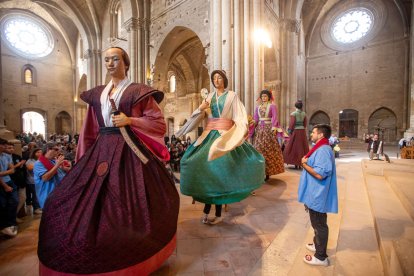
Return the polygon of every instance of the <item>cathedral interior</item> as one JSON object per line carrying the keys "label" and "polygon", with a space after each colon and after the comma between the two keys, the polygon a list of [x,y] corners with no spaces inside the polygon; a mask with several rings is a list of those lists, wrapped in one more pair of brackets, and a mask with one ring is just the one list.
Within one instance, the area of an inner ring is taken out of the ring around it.
{"label": "cathedral interior", "polygon": [[[319,123],[329,124],[336,136],[345,141],[355,141],[344,152],[360,147],[366,135],[380,131],[384,142],[395,150],[400,139],[414,137],[414,9],[412,0],[114,0],[0,0],[1,45],[0,50],[0,136],[11,140],[18,133],[36,132],[48,137],[53,134],[80,133],[88,106],[79,97],[82,92],[111,80],[103,61],[105,50],[115,46],[125,49],[131,60],[128,76],[133,82],[144,83],[165,93],[161,106],[167,127],[166,136],[170,137],[176,133],[202,102],[200,91],[205,88],[210,92],[214,90],[209,74],[216,69],[225,70],[229,82],[228,89],[236,92],[251,116],[262,89],[272,91],[281,126],[286,130],[296,101],[302,99],[310,128]],[[302,206],[295,199],[300,172],[288,171],[260,189],[257,196],[230,206],[225,226],[205,228],[198,220],[201,207],[191,202],[191,198],[181,198],[177,252],[156,275],[336,275],[413,275],[414,221],[414,191],[409,181],[414,175],[412,160],[395,159],[391,166],[365,161],[352,163],[352,155],[349,162],[339,161],[340,215],[329,219],[333,226],[329,249],[334,265],[325,270],[321,268],[307,268],[296,255],[303,253],[299,247],[311,234]],[[36,244],[32,244],[39,222],[26,223],[24,238],[17,246],[4,239],[0,241],[1,256],[12,247],[26,246],[31,254],[16,259],[13,254],[8,254],[8,261],[0,261],[0,275],[37,275]],[[188,135],[193,141],[200,135],[203,125]]]}

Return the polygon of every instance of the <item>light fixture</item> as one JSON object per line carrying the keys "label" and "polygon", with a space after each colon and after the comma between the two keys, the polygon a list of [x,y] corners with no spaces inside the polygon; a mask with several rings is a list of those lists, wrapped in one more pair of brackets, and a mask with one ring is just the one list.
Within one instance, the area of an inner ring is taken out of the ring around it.
{"label": "light fixture", "polygon": [[254,36],[255,40],[264,45],[268,47],[268,48],[272,48],[272,41],[271,41],[269,33],[265,30],[261,28],[254,30]]}

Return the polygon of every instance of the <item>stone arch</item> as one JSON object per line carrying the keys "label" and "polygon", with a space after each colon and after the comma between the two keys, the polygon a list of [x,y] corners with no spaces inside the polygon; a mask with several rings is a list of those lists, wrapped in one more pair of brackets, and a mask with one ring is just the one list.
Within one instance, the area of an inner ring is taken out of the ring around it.
{"label": "stone arch", "polygon": [[[45,110],[37,108],[25,108],[20,110],[21,117],[21,121],[22,131],[27,133],[28,132],[34,132],[41,133],[46,139],[47,129],[47,113]],[[34,116],[25,116],[29,114],[29,113],[33,113],[36,115]],[[40,118],[41,122],[38,121]]]}
{"label": "stone arch", "polygon": [[[200,92],[201,88],[210,88],[210,83],[207,68],[203,65],[206,61],[205,49],[200,39],[195,32],[188,28],[180,26],[174,28],[166,37],[161,44],[153,68],[153,86],[158,89],[167,93],[161,106],[164,110],[165,116],[174,118],[175,130],[180,126],[177,124],[187,117],[197,108],[201,101]],[[169,93],[169,77],[174,74],[176,78],[176,93]]]}
{"label": "stone arch", "polygon": [[330,119],[329,115],[325,112],[321,110],[317,110],[319,111],[314,112],[310,118],[309,123],[309,128],[307,129],[311,130],[315,124],[326,124],[330,125]]}
{"label": "stone arch", "polygon": [[346,136],[350,138],[357,138],[358,136],[358,119],[359,113],[357,110],[351,109],[344,109],[339,112],[339,137],[344,137]]}
{"label": "stone arch", "polygon": [[55,133],[59,134],[70,133],[72,132],[72,119],[70,115],[67,111],[61,111],[56,115],[55,122]]}
{"label": "stone arch", "polygon": [[167,86],[168,82],[169,72],[173,71],[177,78],[178,89],[184,89],[191,93],[199,92],[202,87],[209,87],[208,71],[203,65],[206,59],[204,48],[200,39],[192,30],[185,27],[175,27],[166,37],[162,43],[157,55],[154,66],[154,86],[163,91],[168,91]]}
{"label": "stone arch", "polygon": [[386,107],[381,107],[372,112],[368,120],[368,131],[371,135],[371,133],[379,133],[382,139],[386,142],[394,142],[398,140],[397,133],[397,117],[395,113],[390,109]]}

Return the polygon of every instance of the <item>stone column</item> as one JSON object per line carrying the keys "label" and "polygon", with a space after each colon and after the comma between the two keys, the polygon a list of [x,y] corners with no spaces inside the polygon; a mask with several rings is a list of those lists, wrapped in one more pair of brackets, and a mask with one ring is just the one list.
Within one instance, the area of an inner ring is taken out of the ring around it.
{"label": "stone column", "polygon": [[[3,97],[2,94],[3,94],[2,71],[2,66],[3,62],[1,62],[0,65],[0,131],[1,133],[4,129],[5,131],[4,116]],[[2,60],[1,50],[2,44],[2,39],[0,36],[0,60]]]}
{"label": "stone column", "polygon": [[414,63],[414,17],[413,19],[414,13],[414,5],[412,9],[411,22],[411,28],[410,49],[410,53],[409,80],[408,104],[409,120],[408,119],[409,127],[405,132],[404,135],[405,138],[410,138],[414,136],[414,69],[413,71]]}
{"label": "stone column", "polygon": [[298,35],[300,26],[300,22],[293,19],[284,18],[282,24],[282,28],[283,32],[282,39],[283,40],[282,47],[282,54],[284,65],[282,63],[282,91],[281,95],[284,108],[281,110],[281,114],[288,123],[289,119],[289,115],[294,109],[294,104],[298,96],[297,87],[297,66],[298,44]]}
{"label": "stone column", "polygon": [[131,62],[129,70],[129,76],[130,80],[134,82],[138,82],[138,76],[139,72],[138,70],[141,59],[139,57],[139,51],[138,46],[140,42],[141,41],[138,41],[139,36],[138,35],[138,19],[134,18],[130,19],[124,23],[126,29],[128,33],[128,41],[129,47],[128,52],[130,59]]}
{"label": "stone column", "polygon": [[144,79],[146,84],[149,85],[151,84],[147,80],[151,78],[151,74],[150,55],[150,21],[147,19],[145,19],[144,24],[144,45],[145,49],[144,54],[145,52],[144,60],[144,64],[145,68],[144,72]]}
{"label": "stone column", "polygon": [[250,59],[251,39],[250,16],[250,0],[244,0],[243,4],[243,8],[244,26],[243,24],[244,32],[243,30],[244,38],[243,44],[244,46],[244,103],[246,108],[247,114],[251,114],[253,110],[252,103],[252,93],[251,84],[250,79],[251,81]]}
{"label": "stone column", "polygon": [[212,3],[213,9],[212,7],[213,14],[212,12],[213,32],[213,67],[211,71],[222,68],[222,21],[221,4],[221,0],[213,0]]}
{"label": "stone column", "polygon": [[[263,51],[262,48],[263,46],[257,38],[253,38],[254,42],[253,43],[253,82],[254,80],[253,87],[253,91],[251,92],[253,99],[253,104],[254,106],[254,101],[257,97],[259,92],[264,85],[263,80],[263,71],[261,67]],[[261,0],[253,1],[253,25],[254,27],[253,32],[255,32],[261,28]]]}
{"label": "stone column", "polygon": [[91,49],[87,49],[84,53],[84,58],[87,59],[87,77],[88,75],[87,82],[87,89],[90,89],[102,83],[98,82],[100,80],[101,76],[98,77],[98,74],[101,70],[101,68],[98,68],[99,63],[97,59],[99,58],[100,60],[100,51]]}
{"label": "stone column", "polygon": [[222,67],[226,72],[228,80],[228,89],[233,90],[232,66],[233,62],[232,49],[232,44],[231,21],[231,0],[222,1],[222,17],[221,15],[222,24]]}
{"label": "stone column", "polygon": [[234,0],[234,56],[234,60],[233,67],[234,65],[233,84],[234,82],[233,90],[237,92],[239,96],[242,101],[244,100],[244,95],[239,93],[241,93],[241,68],[242,64],[241,55],[241,28],[240,24],[241,20],[240,7],[240,0]]}

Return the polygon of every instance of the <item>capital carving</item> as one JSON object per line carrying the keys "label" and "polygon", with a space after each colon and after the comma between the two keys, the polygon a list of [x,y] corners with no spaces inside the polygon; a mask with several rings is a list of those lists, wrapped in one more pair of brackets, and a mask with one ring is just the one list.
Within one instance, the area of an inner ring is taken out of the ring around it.
{"label": "capital carving", "polygon": [[84,59],[88,59],[94,57],[92,56],[97,56],[101,54],[102,52],[101,50],[97,49],[88,49],[84,51],[83,56]]}
{"label": "capital carving", "polygon": [[143,23],[142,20],[141,20],[137,18],[131,18],[129,19],[123,23],[122,27],[128,31],[126,32],[130,32],[133,31],[138,30],[138,28],[142,27]]}
{"label": "capital carving", "polygon": [[301,28],[301,20],[289,19],[286,18],[282,21],[284,29],[291,32],[299,33]]}

